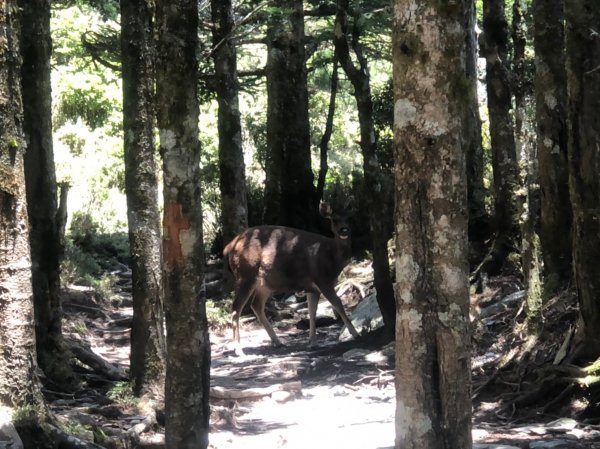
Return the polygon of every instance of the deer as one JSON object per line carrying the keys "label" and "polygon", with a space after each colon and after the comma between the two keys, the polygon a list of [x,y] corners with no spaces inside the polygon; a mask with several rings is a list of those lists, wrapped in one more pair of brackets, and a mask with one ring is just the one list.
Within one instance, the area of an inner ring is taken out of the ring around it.
{"label": "deer", "polygon": [[351,255],[351,229],[349,221],[352,212],[347,201],[342,210],[334,212],[329,203],[321,202],[319,208],[320,215],[330,220],[333,238],[302,230],[281,226],[265,225],[249,228],[235,237],[228,243],[223,252],[225,259],[233,276],[235,294],[232,306],[231,322],[236,353],[243,354],[240,343],[239,318],[244,307],[249,300],[252,310],[268,334],[274,346],[283,346],[265,315],[265,304],[273,293],[294,293],[300,291],[306,291],[310,326],[308,347],[316,346],[316,311],[321,293],[329,301],[354,338],[358,337],[357,331],[345,313],[341,300],[335,290],[337,279],[342,270],[348,263]]}

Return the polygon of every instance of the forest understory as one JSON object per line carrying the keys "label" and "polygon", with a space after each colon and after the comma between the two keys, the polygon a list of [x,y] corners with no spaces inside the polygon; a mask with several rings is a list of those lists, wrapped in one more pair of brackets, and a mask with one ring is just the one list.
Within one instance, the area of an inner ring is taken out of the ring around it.
{"label": "forest understory", "polygon": [[[395,404],[393,344],[382,345],[377,330],[356,340],[338,342],[341,324],[322,317],[318,331],[319,347],[307,350],[308,335],[305,303],[270,300],[268,310],[285,347],[272,348],[264,330],[250,314],[243,320],[242,341],[246,356],[235,356],[230,341],[230,329],[224,325],[212,327],[211,424],[210,447],[214,449],[298,447],[392,448],[394,443],[394,422]],[[537,338],[527,337],[522,288],[518,280],[510,277],[491,278],[481,292],[471,295],[471,316],[473,324],[472,392],[474,412],[473,434],[474,446],[479,449],[504,447],[533,448],[600,448],[600,422],[595,405],[593,374],[567,363],[577,311],[574,298],[568,291],[546,302],[543,310],[544,324]],[[64,447],[164,448],[164,416],[159,392],[151,400],[137,401],[132,397],[127,380],[131,315],[131,273],[124,267],[114,273],[116,297],[110,302],[99,301],[94,291],[84,287],[70,286],[63,290],[63,308],[65,315],[65,337],[78,362],[79,387],[73,392],[59,392],[46,382],[44,394],[63,431],[76,437],[64,442]],[[362,294],[373,288],[369,275],[353,279],[346,274],[342,282],[346,284],[345,307],[352,311]],[[365,272],[364,261],[358,271]],[[345,273],[353,273],[351,265]]]}

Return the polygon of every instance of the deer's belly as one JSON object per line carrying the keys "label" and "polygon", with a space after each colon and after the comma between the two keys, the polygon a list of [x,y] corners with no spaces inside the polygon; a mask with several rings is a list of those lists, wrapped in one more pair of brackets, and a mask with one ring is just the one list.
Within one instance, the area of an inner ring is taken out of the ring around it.
{"label": "deer's belly", "polygon": [[279,280],[268,279],[265,283],[268,287],[274,293],[294,293],[299,291],[314,292],[319,292],[318,288],[314,284],[313,282],[307,279],[291,279]]}

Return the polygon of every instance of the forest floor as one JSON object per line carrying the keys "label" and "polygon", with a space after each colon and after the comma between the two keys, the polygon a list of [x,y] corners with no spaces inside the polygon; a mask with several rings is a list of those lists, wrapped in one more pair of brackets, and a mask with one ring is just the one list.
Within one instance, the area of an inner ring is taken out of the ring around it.
{"label": "forest floor", "polygon": [[[338,323],[318,328],[319,347],[307,350],[308,332],[302,306],[293,309],[278,303],[271,310],[280,316],[275,329],[285,346],[278,348],[270,346],[266,332],[251,318],[245,319],[242,328],[242,343],[246,356],[238,357],[232,350],[229,329],[213,329],[211,333],[212,364],[211,383],[211,422],[210,449],[228,449],[243,447],[247,449],[304,448],[384,449],[393,448],[395,403],[393,344],[380,345],[376,336],[364,336],[357,340],[337,342],[341,327]],[[536,341],[527,339],[519,283],[509,278],[492,279],[481,293],[472,295],[474,341],[472,366],[474,409],[473,437],[475,449],[505,448],[556,449],[600,448],[600,420],[574,418],[583,399],[539,390],[540,372],[560,358],[577,314],[567,293],[550,301],[544,312],[546,326]],[[128,367],[131,302],[127,287],[128,273],[120,273],[121,298],[111,304],[100,304],[91,290],[71,287],[64,292],[65,334],[67,341],[77,341],[108,362],[116,370],[109,374],[80,362],[78,372],[83,382],[77,392],[61,393],[48,388],[44,390],[51,409],[67,431],[100,445],[87,447],[128,448],[164,448],[164,416],[160,413],[149,416],[124,393],[127,384],[117,380]],[[354,300],[345,305],[352,309]]]}

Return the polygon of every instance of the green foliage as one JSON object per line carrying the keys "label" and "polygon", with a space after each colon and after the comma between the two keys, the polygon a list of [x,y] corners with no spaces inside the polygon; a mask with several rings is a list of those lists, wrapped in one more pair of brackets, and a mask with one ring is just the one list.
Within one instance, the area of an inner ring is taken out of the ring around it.
{"label": "green foliage", "polygon": [[229,323],[231,314],[232,298],[228,297],[227,299],[216,301],[207,298],[206,305],[206,310],[208,323],[211,328],[225,328]]}
{"label": "green foliage", "polygon": [[12,414],[12,419],[16,426],[24,426],[29,424],[33,424],[37,423],[44,413],[39,407],[33,404],[24,404],[24,405],[14,408]]}
{"label": "green foliage", "polygon": [[132,383],[123,381],[115,383],[111,389],[107,393],[107,397],[121,405],[126,406],[135,406],[138,401],[133,392]]}
{"label": "green foliage", "polygon": [[391,171],[393,167],[393,117],[394,113],[393,108],[393,87],[391,77],[386,84],[375,90],[372,95],[373,99],[373,114],[375,129],[377,134],[378,148],[377,147],[379,161],[384,169],[389,172],[391,177]]}
{"label": "green foliage", "polygon": [[94,443],[101,444],[105,443],[106,442],[108,437],[106,433],[104,432],[102,428],[98,427],[94,427],[93,432],[93,439]]}
{"label": "green foliage", "polygon": [[84,147],[86,142],[85,138],[84,138],[73,132],[68,132],[59,137],[59,140],[67,146],[70,150],[70,151],[73,156],[82,156]]}
{"label": "green foliage", "polygon": [[52,6],[56,9],[71,8],[76,6],[83,9],[92,9],[99,13],[104,20],[117,20],[120,12],[119,0],[54,0]]}
{"label": "green foliage", "polygon": [[99,300],[106,303],[115,301],[120,298],[114,293],[115,276],[107,274],[129,261],[129,243],[127,233],[102,233],[99,226],[90,215],[76,212],[73,217],[69,235],[65,247],[65,254],[61,266],[61,280],[64,285],[77,284],[91,287]]}
{"label": "green foliage", "polygon": [[[207,132],[200,134],[201,142],[201,167],[202,201],[204,241],[206,248],[210,247],[212,242],[216,240],[220,229],[221,200],[220,189],[220,174],[218,162],[218,137],[216,127],[216,123],[214,126],[205,128]],[[209,106],[209,111],[214,120],[217,112]],[[209,123],[208,117],[203,123]]]}
{"label": "green foliage", "polygon": [[104,96],[102,91],[93,86],[87,86],[82,88],[74,87],[61,93],[56,115],[56,125],[61,126],[69,120],[76,122],[80,117],[86,125],[93,130],[101,127],[107,123],[113,109],[113,105],[111,101]]}
{"label": "green foliage", "polygon": [[60,424],[61,429],[68,435],[72,435],[80,439],[87,440],[93,440],[93,431],[90,426],[86,426],[76,421],[70,421],[68,422],[64,422]]}
{"label": "green foliage", "polygon": [[65,252],[63,260],[61,264],[61,282],[63,285],[76,284],[82,284],[88,276],[99,276],[101,272],[101,267],[92,255],[83,251],[80,247],[76,245],[68,238],[65,247]]}
{"label": "green foliage", "polygon": [[70,229],[70,235],[74,244],[78,246],[81,250],[95,257],[95,258],[103,269],[107,269],[114,266],[119,263],[127,263],[129,256],[129,246],[128,235],[124,233],[111,233],[101,232],[101,226],[90,215],[82,213],[76,213],[73,217]]}

